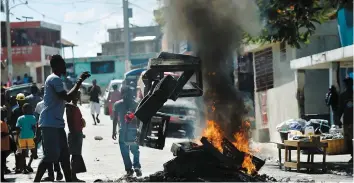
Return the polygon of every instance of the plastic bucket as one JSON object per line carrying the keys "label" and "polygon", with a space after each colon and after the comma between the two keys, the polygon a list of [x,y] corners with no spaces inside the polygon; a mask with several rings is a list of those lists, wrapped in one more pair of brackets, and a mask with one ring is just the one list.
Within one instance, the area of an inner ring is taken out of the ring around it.
{"label": "plastic bucket", "polygon": [[288,133],[290,132],[286,131],[282,131],[284,132],[279,132],[280,134],[282,144],[284,141],[284,140],[288,140]]}

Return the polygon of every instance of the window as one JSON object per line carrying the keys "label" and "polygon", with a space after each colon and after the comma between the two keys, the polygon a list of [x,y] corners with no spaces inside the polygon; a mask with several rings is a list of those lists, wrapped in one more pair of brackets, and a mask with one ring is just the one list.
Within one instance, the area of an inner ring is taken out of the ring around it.
{"label": "window", "polygon": [[273,77],[273,59],[272,48],[267,48],[263,50],[262,51],[256,52],[254,57],[255,63],[256,87],[256,91],[264,91],[273,88],[274,84]]}
{"label": "window", "polygon": [[115,66],[114,61],[100,61],[98,62],[91,62],[91,73],[93,74],[97,74],[114,73],[115,71]]}
{"label": "window", "polygon": [[281,42],[280,45],[280,62],[285,62],[287,60],[286,55],[286,43],[285,42]]}

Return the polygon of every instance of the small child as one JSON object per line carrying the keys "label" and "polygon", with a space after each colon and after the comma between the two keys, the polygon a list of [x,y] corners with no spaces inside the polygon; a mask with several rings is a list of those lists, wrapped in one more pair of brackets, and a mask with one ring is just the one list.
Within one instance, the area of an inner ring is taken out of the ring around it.
{"label": "small child", "polygon": [[10,145],[9,132],[7,124],[4,119],[7,113],[7,111],[1,107],[1,182],[7,182],[5,178],[4,177],[5,171],[7,170],[6,163],[6,159],[9,154],[10,149]]}
{"label": "small child", "polygon": [[79,101],[80,92],[78,92],[78,93],[74,100],[72,100],[72,103],[67,103],[66,106],[66,111],[68,127],[69,127],[68,142],[70,154],[72,155],[71,159],[72,175],[72,180],[75,182],[84,182],[84,181],[77,178],[76,174],[86,172],[86,168],[82,155],[82,151],[83,135],[82,130],[86,125],[79,108],[77,105],[78,99]]}
{"label": "small child", "polygon": [[35,144],[34,140],[36,128],[36,121],[32,108],[30,104],[27,103],[22,106],[23,115],[18,118],[16,125],[18,132],[19,135],[17,140],[18,146],[17,154],[21,154],[21,158],[20,162],[23,173],[28,173],[28,172],[33,169],[30,167],[26,167],[26,163],[25,154],[24,150],[31,150],[33,156],[34,153],[35,155],[34,147],[35,149]]}

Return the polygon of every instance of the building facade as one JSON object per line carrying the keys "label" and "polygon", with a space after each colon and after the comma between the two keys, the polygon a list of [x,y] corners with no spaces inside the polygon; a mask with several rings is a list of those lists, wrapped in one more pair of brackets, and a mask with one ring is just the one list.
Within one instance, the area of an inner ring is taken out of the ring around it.
{"label": "building facade", "polygon": [[[33,82],[42,83],[50,71],[49,62],[51,55],[60,54],[61,46],[60,42],[61,36],[61,26],[41,21],[30,21],[26,22],[14,22],[10,23],[11,31],[12,62],[13,66],[13,74],[12,79],[18,76],[22,78],[24,74],[27,74],[33,78]],[[6,63],[7,57],[7,44],[6,39],[2,39],[1,52],[1,61]],[[5,68],[1,74],[1,82],[8,82],[7,68]],[[6,38],[6,28],[5,22],[1,22],[1,37]]]}
{"label": "building facade", "polygon": [[[160,26],[149,26],[147,27],[130,27],[131,55],[138,54],[146,54],[148,55],[152,53],[156,53],[160,52],[161,48],[161,41],[162,35]],[[125,56],[125,45],[124,28],[117,28],[115,29],[108,29],[109,37],[109,41],[102,44],[102,55],[110,55]],[[152,57],[146,58],[137,59],[135,58],[131,58],[131,69],[142,68],[147,66],[148,60]]]}
{"label": "building facade", "polygon": [[[247,45],[244,52],[253,54],[254,86],[255,91],[254,94],[256,125],[256,129],[253,130],[253,137],[257,140],[262,142],[276,141],[280,140],[279,133],[276,132],[276,126],[280,123],[288,119],[305,118],[311,118],[330,119],[330,109],[325,105],[324,98],[329,86],[330,71],[326,68],[320,68],[294,71],[290,66],[291,60],[304,57],[310,56],[314,54],[336,49],[341,48],[336,19],[317,26],[315,35],[310,38],[310,44],[302,45],[301,49],[297,49],[283,43],[274,43],[262,45]],[[302,85],[301,89],[299,91],[299,85]],[[302,82],[299,84],[300,79]]]}
{"label": "building facade", "polygon": [[[124,75],[127,71],[131,70],[131,63],[125,60],[125,55],[120,56],[116,55],[102,55],[95,57],[90,57],[72,58],[66,59],[67,67],[67,73],[76,72],[71,75],[79,76],[82,72],[89,71],[92,76],[85,81],[91,83],[92,80],[95,79],[97,80],[97,84],[104,88],[108,85],[111,80],[116,79],[123,79]],[[146,58],[151,58],[156,56],[155,52],[148,54],[134,54],[130,57],[135,60],[142,60]]]}

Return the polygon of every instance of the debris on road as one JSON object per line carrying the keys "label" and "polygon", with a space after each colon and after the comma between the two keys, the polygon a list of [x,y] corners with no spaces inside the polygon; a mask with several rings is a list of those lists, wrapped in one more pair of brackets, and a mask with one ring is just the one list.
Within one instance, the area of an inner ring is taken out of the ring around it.
{"label": "debris on road", "polygon": [[204,137],[201,138],[202,146],[192,142],[175,143],[171,146],[171,152],[177,157],[163,164],[164,171],[160,171],[147,177],[142,178],[130,177],[123,177],[115,181],[118,182],[166,182],[164,181],[173,182],[186,182],[184,181],[193,182],[217,181],[248,182],[265,182],[269,181],[273,182],[278,181],[274,178],[266,175],[265,174],[261,175],[257,173],[265,163],[265,161],[253,156],[252,157],[252,161],[257,171],[249,175],[242,165],[245,156],[246,157],[250,155],[238,150],[231,142],[226,139],[223,140],[223,151],[221,152],[215,147]]}
{"label": "debris on road", "polygon": [[97,140],[103,140],[103,137],[99,136],[95,136],[94,139]]}

